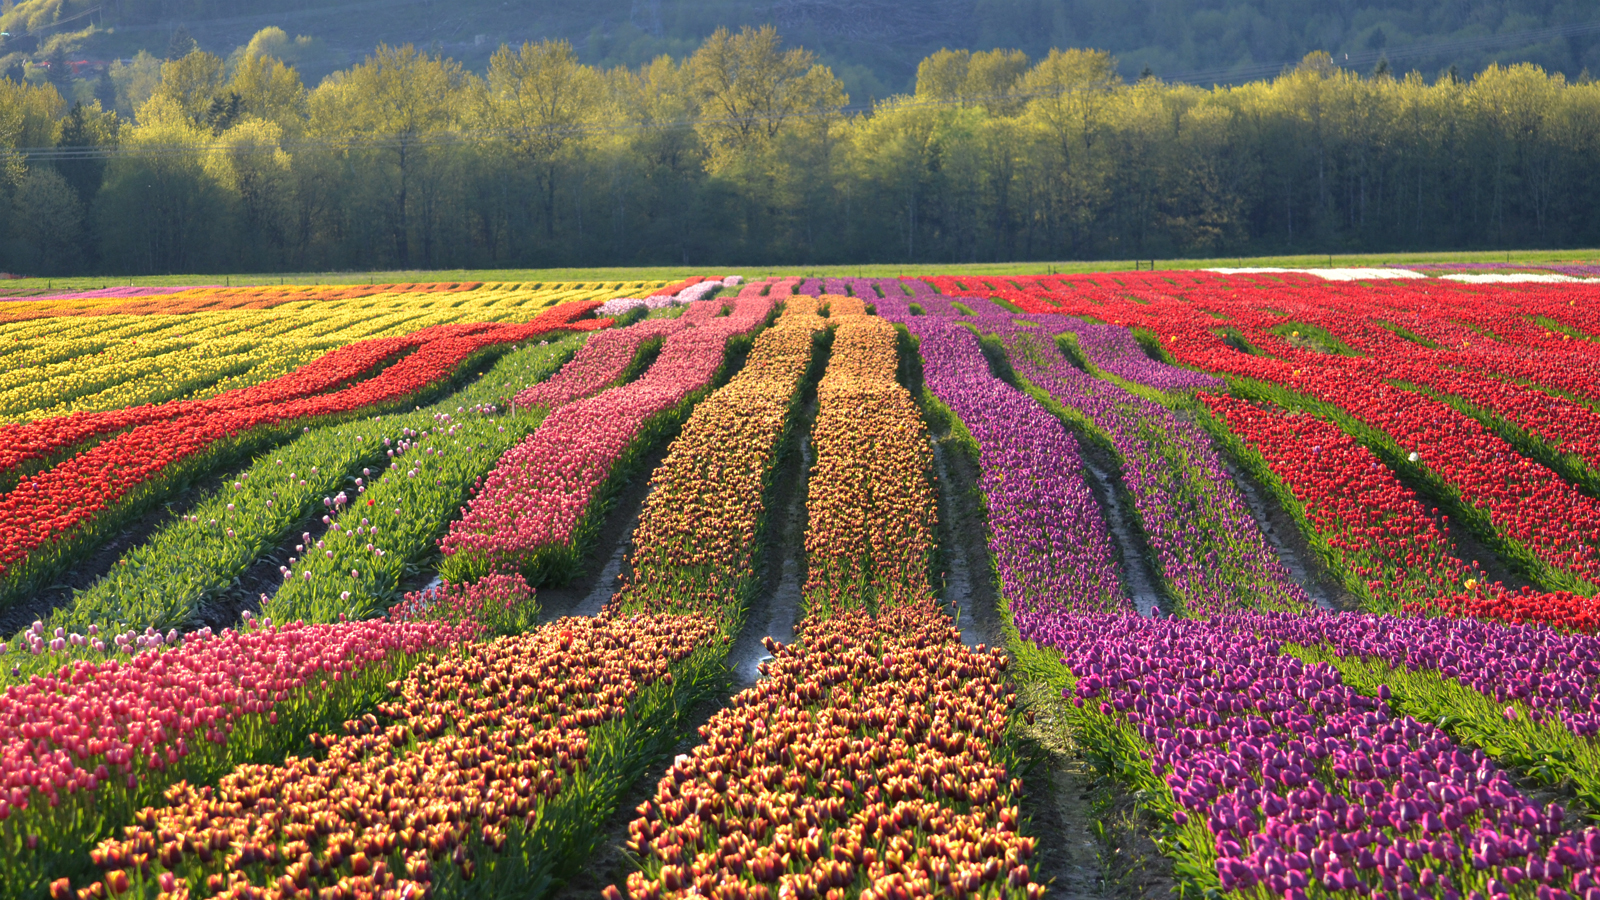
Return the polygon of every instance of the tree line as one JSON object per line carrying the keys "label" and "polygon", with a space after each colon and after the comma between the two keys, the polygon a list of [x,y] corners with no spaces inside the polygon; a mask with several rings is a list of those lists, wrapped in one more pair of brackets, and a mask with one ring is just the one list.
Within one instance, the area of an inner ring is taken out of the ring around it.
{"label": "tree line", "polygon": [[1037,60],[1016,51],[938,51],[920,62],[914,93],[854,108],[835,73],[767,27],[717,31],[688,57],[608,69],[585,66],[565,41],[499,48],[481,76],[438,54],[388,45],[310,88],[275,49],[290,45],[272,28],[226,59],[195,48],[178,58],[117,67],[114,97],[67,102],[54,84],[0,83],[0,268],[33,274],[666,264],[942,262],[1596,245],[1600,229],[1600,86],[1525,65],[1491,66],[1471,77],[1347,71],[1319,52],[1273,79],[1216,89],[1121,77],[1107,52],[1057,49]]}

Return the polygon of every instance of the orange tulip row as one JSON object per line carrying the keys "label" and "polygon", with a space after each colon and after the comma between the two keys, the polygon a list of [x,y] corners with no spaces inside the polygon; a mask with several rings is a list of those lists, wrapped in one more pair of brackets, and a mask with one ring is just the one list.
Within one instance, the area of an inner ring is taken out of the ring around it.
{"label": "orange tulip row", "polygon": [[633,539],[632,576],[616,600],[623,608],[702,613],[717,618],[728,632],[737,630],[742,597],[753,583],[767,492],[813,357],[816,335],[826,327],[811,297],[790,297],[777,324],[757,337],[743,370],[697,407],[652,478],[652,489]]}
{"label": "orange tulip row", "polygon": [[[673,900],[694,896],[744,900],[806,898],[892,900],[929,896],[1037,899],[1042,886],[1031,882],[1028,864],[1035,841],[1018,833],[1020,814],[1011,801],[1018,788],[1004,738],[1015,700],[1003,683],[1007,659],[999,650],[969,649],[930,599],[872,614],[859,610],[808,619],[795,629],[801,640],[791,647],[767,640],[775,658],[763,667],[768,677],[742,693],[700,730],[705,742],[677,760],[629,827],[628,849],[640,858],[643,870],[628,876],[625,894],[633,900]],[[622,890],[606,890],[607,900],[621,900]]]}
{"label": "orange tulip row", "polygon": [[823,614],[835,609],[890,605],[932,596],[930,573],[934,554],[937,502],[931,477],[932,453],[925,425],[910,392],[895,380],[898,367],[897,332],[886,320],[854,313],[859,299],[823,296],[838,320],[830,362],[818,390],[818,413],[812,435],[816,456],[809,484],[807,537],[808,579],[803,589],[808,611]]}
{"label": "orange tulip row", "polygon": [[817,458],[809,490],[807,616],[792,647],[766,639],[773,658],[760,666],[765,677],[701,727],[702,744],[676,761],[629,827],[628,847],[641,864],[624,885],[605,890],[606,900],[677,900],[693,896],[740,900],[893,900],[937,896],[1038,900],[1028,865],[1035,841],[1021,835],[1006,734],[1016,701],[1003,682],[1008,660],[1001,651],[967,648],[932,598],[928,574],[935,523],[930,444],[911,395],[895,381],[897,332],[885,322],[864,316],[860,299],[824,296],[821,301],[838,321],[814,434]]}
{"label": "orange tulip row", "polygon": [[[632,721],[640,696],[655,685],[671,686],[673,669],[716,633],[715,624],[703,617],[637,616],[629,618],[563,619],[529,633],[473,645],[464,653],[434,654],[391,688],[395,697],[372,714],[345,723],[345,735],[310,737],[318,755],[288,758],[282,765],[242,765],[213,788],[178,784],[167,792],[168,805],[144,809],[120,839],[105,840],[91,855],[103,878],[76,892],[79,900],[122,897],[352,900],[357,897],[418,900],[435,892],[459,893],[463,882],[484,879],[476,888],[524,883],[552,863],[552,838],[580,834],[593,823],[560,821],[583,793],[596,746],[606,746],[606,730]],[[72,885],[64,877],[51,885],[52,900],[73,900]]]}

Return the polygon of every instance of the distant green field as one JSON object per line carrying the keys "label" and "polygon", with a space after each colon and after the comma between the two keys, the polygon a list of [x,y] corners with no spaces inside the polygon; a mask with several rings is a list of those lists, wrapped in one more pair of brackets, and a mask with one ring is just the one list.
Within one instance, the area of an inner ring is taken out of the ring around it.
{"label": "distant green field", "polygon": [[748,279],[771,276],[866,277],[912,276],[933,274],[1012,275],[1130,271],[1137,268],[1194,269],[1217,267],[1273,266],[1299,268],[1332,267],[1360,267],[1454,262],[1503,263],[1512,269],[1520,264],[1592,262],[1600,259],[1600,249],[1500,251],[1239,257],[1199,259],[1115,260],[1093,261],[783,267],[706,266],[341,272],[312,272],[283,274],[171,275],[112,278],[108,276],[17,279],[0,283],[0,296],[24,296],[92,290],[120,285],[203,285],[352,284],[458,281],[552,282],[579,281],[674,281],[694,275],[740,275]]}

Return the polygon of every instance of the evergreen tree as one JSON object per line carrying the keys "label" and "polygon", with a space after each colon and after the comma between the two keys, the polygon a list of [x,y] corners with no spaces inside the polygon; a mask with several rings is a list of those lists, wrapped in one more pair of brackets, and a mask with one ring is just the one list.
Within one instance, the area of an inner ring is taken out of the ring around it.
{"label": "evergreen tree", "polygon": [[170,37],[165,58],[170,61],[180,60],[199,49],[197,41],[190,33],[186,27],[180,24]]}

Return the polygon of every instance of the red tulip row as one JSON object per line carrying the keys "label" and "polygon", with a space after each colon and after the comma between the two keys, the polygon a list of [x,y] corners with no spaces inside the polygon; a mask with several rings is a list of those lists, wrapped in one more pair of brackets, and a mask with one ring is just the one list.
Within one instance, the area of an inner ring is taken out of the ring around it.
{"label": "red tulip row", "polygon": [[1178,327],[1201,322],[1209,327],[1262,326],[1294,321],[1313,322],[1370,353],[1369,340],[1406,332],[1430,343],[1437,364],[1536,382],[1592,400],[1600,399],[1600,343],[1573,338],[1567,331],[1600,333],[1590,302],[1591,286],[1468,286],[1432,280],[1379,283],[1343,283],[1296,275],[1226,275],[1168,272],[985,279],[928,278],[945,293],[994,296],[1031,313],[1063,313],[1161,330],[1162,322]]}
{"label": "red tulip row", "polygon": [[[1012,799],[1018,788],[1004,737],[1015,700],[1003,682],[1007,659],[1001,652],[969,649],[930,599],[872,614],[862,609],[808,619],[797,627],[798,643],[787,647],[767,639],[775,659],[764,665],[765,679],[741,693],[699,730],[704,742],[677,759],[629,827],[629,847],[643,868],[627,877],[626,895],[634,900],[716,897],[734,900],[856,896],[869,900],[924,896],[1038,898],[1041,886],[1031,881],[1028,863],[1036,842],[1018,833],[1022,818]],[[615,887],[606,890],[607,900],[619,900]]]}
{"label": "red tulip row", "polygon": [[[932,478],[932,450],[920,412],[908,390],[897,382],[898,334],[890,323],[875,317],[851,314],[839,316],[829,363],[818,390],[818,411],[812,434],[815,457],[808,488],[806,549],[809,566],[803,592],[808,612],[821,614],[840,609],[887,606],[931,596],[937,505]],[[859,299],[822,296],[821,301],[841,310],[860,307]]]}
{"label": "red tulip row", "polygon": [[1294,369],[1291,363],[1240,354],[1231,350],[1179,348],[1178,357],[1211,370],[1277,384],[1343,411],[1411,456],[1410,462],[1435,475],[1469,507],[1479,511],[1515,549],[1526,555],[1529,568],[1545,572],[1551,587],[1572,588],[1600,583],[1600,502],[1588,497],[1544,467],[1519,455],[1514,448],[1476,421],[1441,402],[1393,386],[1372,378],[1327,367]]}
{"label": "red tulip row", "polygon": [[[627,619],[561,619],[534,632],[473,645],[466,652],[434,654],[390,687],[395,697],[372,714],[345,722],[343,736],[311,736],[317,755],[288,757],[281,765],[242,765],[212,788],[180,783],[167,792],[165,803],[142,810],[120,838],[103,841],[91,854],[101,879],[75,892],[81,900],[131,896],[154,898],[221,897],[281,900],[311,896],[411,900],[473,888],[491,897],[544,882],[585,852],[616,791],[618,754],[626,755],[639,727],[672,706],[673,675],[716,632],[712,622],[693,617],[638,616]],[[63,877],[50,886],[54,900],[73,898],[72,882]]]}
{"label": "red tulip row", "polygon": [[1270,477],[1288,491],[1310,537],[1323,541],[1336,567],[1348,576],[1345,580],[1372,611],[1469,616],[1518,623],[1536,622],[1591,633],[1600,628],[1600,605],[1592,598],[1568,592],[1511,592],[1498,582],[1490,583],[1476,563],[1466,564],[1432,512],[1370,451],[1330,422],[1301,413],[1288,413],[1223,396],[1204,394],[1199,397],[1264,464]]}
{"label": "red tulip row", "polygon": [[[232,390],[205,400],[171,402],[103,412],[86,412],[22,423],[0,424],[0,474],[10,473],[26,463],[54,456],[95,437],[191,414],[213,415],[219,412],[280,404],[350,385],[379,366],[432,341],[502,330],[504,326],[471,323],[432,326],[402,337],[369,339],[339,348],[289,374],[253,386]],[[535,335],[567,326],[580,331],[591,326],[578,320],[598,303],[566,303],[544,312],[525,327]]]}
{"label": "red tulip row", "polygon": [[164,790],[181,781],[207,782],[238,764],[282,754],[310,730],[330,727],[368,704],[384,684],[403,674],[423,653],[469,638],[472,629],[444,624],[404,624],[373,621],[332,625],[250,626],[247,613],[246,628],[214,635],[194,633],[173,650],[143,652],[129,659],[67,665],[57,673],[12,686],[0,698],[0,872],[10,897],[41,890],[53,869],[70,868],[83,849],[128,821],[139,807],[159,800]]}
{"label": "red tulip row", "polygon": [[[1406,338],[1377,323],[1387,310],[1376,308],[1371,296],[1338,294],[1323,297],[1304,290],[1275,298],[1271,312],[1228,298],[1208,299],[1208,305],[1228,311],[1229,326],[1238,330],[1246,340],[1300,367],[1324,365],[1442,393],[1468,413],[1510,426],[1521,448],[1546,457],[1568,455],[1566,469],[1593,483],[1600,468],[1600,414],[1591,405],[1504,379],[1529,375],[1529,364],[1540,370],[1575,368],[1569,352],[1537,346],[1548,329],[1528,328],[1526,322],[1507,322],[1504,316],[1475,315],[1483,328],[1494,327],[1502,340],[1489,339],[1464,325],[1414,313],[1406,318]],[[1350,356],[1308,352],[1295,327],[1302,322],[1321,328],[1362,356]],[[1600,380],[1600,368],[1587,361],[1591,380]],[[1502,343],[1514,334],[1516,343]]]}
{"label": "red tulip row", "polygon": [[[414,348],[437,334],[422,334],[357,342],[331,352],[292,373],[256,386],[232,391],[209,400],[169,402],[101,412],[82,412],[28,422],[0,424],[0,472],[9,472],[26,463],[62,453],[91,438],[200,411],[211,413],[314,395],[361,376],[398,355]],[[441,326],[459,331],[462,326]]]}
{"label": "red tulip row", "polygon": [[[535,433],[505,454],[440,546],[446,557],[442,572],[449,581],[467,582],[490,572],[522,572],[534,583],[569,578],[582,544],[597,524],[617,477],[660,433],[681,421],[722,367],[729,342],[760,328],[774,308],[771,299],[739,300],[733,315],[691,322],[665,339],[659,356],[642,378],[555,410]],[[721,300],[692,305],[685,320],[699,307],[709,312],[722,308]]]}
{"label": "red tulip row", "polygon": [[1465,563],[1431,511],[1372,452],[1331,423],[1304,413],[1288,413],[1221,395],[1202,394],[1198,397],[1249,449],[1260,455],[1271,475],[1288,489],[1313,534],[1321,536],[1348,577],[1346,582],[1374,612],[1422,611],[1432,597],[1457,592],[1489,596],[1494,588],[1477,565]]}
{"label": "red tulip row", "polygon": [[827,326],[811,297],[788,297],[782,317],[756,338],[744,367],[732,380],[697,406],[651,479],[651,490],[634,535],[629,577],[616,601],[623,609],[699,613],[715,618],[730,634],[738,629],[747,592],[755,583],[768,490],[793,419],[815,350],[816,335]]}
{"label": "red tulip row", "polygon": [[372,378],[331,393],[215,411],[199,411],[136,427],[26,479],[0,499],[0,596],[27,588],[29,581],[62,567],[78,546],[93,540],[97,526],[107,528],[104,513],[154,496],[173,471],[229,446],[230,441],[248,443],[259,429],[344,415],[380,404],[396,404],[451,376],[468,359],[494,346],[527,340],[560,328],[586,329],[606,325],[610,320],[574,321],[573,309],[558,309],[525,325],[501,325],[434,339]]}

